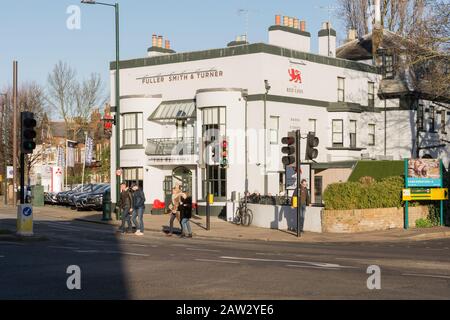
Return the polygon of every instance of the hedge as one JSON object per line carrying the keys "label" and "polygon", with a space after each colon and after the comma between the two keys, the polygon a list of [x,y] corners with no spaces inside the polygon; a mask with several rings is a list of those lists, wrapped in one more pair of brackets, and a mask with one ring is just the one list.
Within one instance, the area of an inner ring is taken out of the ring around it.
{"label": "hedge", "polygon": [[363,178],[358,182],[335,183],[329,185],[324,192],[324,197],[325,209],[332,210],[346,210],[359,209],[380,208],[401,207],[403,203],[402,198],[402,191],[404,184],[404,179],[401,177],[391,177],[382,179],[378,181]]}

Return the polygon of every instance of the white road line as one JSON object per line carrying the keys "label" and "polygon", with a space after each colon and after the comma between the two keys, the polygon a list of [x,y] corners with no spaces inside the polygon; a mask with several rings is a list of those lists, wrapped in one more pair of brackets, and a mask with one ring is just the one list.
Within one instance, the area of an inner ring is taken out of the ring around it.
{"label": "white road line", "polygon": [[310,266],[294,265],[286,265],[287,267],[302,268],[314,269],[329,270],[340,270],[340,268],[334,268],[336,267],[330,268],[322,267]]}
{"label": "white road line", "polygon": [[98,250],[74,250],[75,252],[80,253],[100,253],[100,251]]}
{"label": "white road line", "polygon": [[306,264],[319,267],[332,268],[352,268],[356,269],[356,267],[344,266],[340,266],[342,265],[335,264],[316,262],[303,261],[275,259],[264,259],[252,258],[230,257],[224,256],[219,258],[222,258],[220,259],[239,260],[251,261],[262,262],[272,262],[291,263]]}
{"label": "white road line", "polygon": [[5,256],[1,255],[0,254],[0,258],[5,258]]}
{"label": "white road line", "polygon": [[206,262],[224,263],[229,264],[239,264],[239,262],[229,261],[218,260],[202,259],[195,259],[195,261]]}
{"label": "white road line", "polygon": [[404,276],[421,277],[435,278],[446,279],[450,279],[450,276],[442,275],[435,275],[419,274],[401,274]]}
{"label": "white road line", "polygon": [[131,246],[140,247],[147,247],[147,245],[137,244],[130,244]]}
{"label": "white road line", "polygon": [[77,250],[80,248],[76,247],[72,247],[56,246],[48,246],[48,248],[58,249],[69,250]]}
{"label": "white road line", "polygon": [[212,252],[220,252],[220,250],[212,250],[208,249],[194,248],[186,248],[186,250],[193,251],[197,251]]}

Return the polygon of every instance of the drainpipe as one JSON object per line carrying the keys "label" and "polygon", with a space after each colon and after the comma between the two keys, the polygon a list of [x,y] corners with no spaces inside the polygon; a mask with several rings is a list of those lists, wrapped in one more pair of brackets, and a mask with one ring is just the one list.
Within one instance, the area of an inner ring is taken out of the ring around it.
{"label": "drainpipe", "polygon": [[245,211],[247,211],[248,201],[247,197],[248,191],[248,139],[248,91],[244,90],[242,95],[245,100],[245,192],[244,196],[245,206]]}
{"label": "drainpipe", "polygon": [[271,88],[269,84],[268,80],[264,80],[265,85],[264,106],[264,195],[268,195],[268,183],[267,164],[267,96]]}

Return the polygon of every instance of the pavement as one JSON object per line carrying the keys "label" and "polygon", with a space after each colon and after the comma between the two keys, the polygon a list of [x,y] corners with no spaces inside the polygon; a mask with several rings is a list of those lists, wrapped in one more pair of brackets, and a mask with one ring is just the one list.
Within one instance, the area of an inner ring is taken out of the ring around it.
{"label": "pavement", "polygon": [[[394,229],[381,231],[347,234],[305,232],[300,239],[296,237],[296,233],[285,230],[272,230],[263,228],[238,226],[215,217],[211,217],[211,227],[210,231],[206,230],[206,217],[198,217],[191,220],[191,225],[193,230],[194,236],[201,238],[210,238],[228,240],[253,240],[270,242],[274,241],[279,242],[354,242],[369,241],[374,242],[412,240],[425,240],[450,238],[450,228],[446,227],[438,227],[418,229],[412,228],[408,230],[400,229]],[[105,224],[118,227],[121,222],[114,219],[108,222],[102,221],[102,213],[92,211],[86,212],[73,210],[66,208],[47,206],[42,208],[34,208],[34,214],[39,217],[49,217],[87,222],[101,224]],[[155,215],[145,214],[144,219],[145,231],[159,233],[168,228],[169,220],[169,215]],[[0,212],[11,212],[11,209],[0,207]],[[178,227],[177,221],[174,227]]]}
{"label": "pavement", "polygon": [[[118,234],[115,223],[107,224],[98,223],[98,213],[86,213],[85,217],[76,216],[83,214],[60,208],[38,208],[35,213],[34,231],[40,242],[29,239],[12,239],[0,240],[0,299],[55,299],[59,300],[82,299],[94,300],[101,299],[223,300],[242,299],[252,300],[305,299],[450,299],[450,238],[423,240],[398,235],[379,241],[363,241],[360,235],[356,238],[346,235],[334,241],[297,240],[294,236],[277,231],[254,228],[244,228],[213,220],[211,232],[191,239],[164,236],[161,231],[167,217],[149,217],[147,228],[157,230],[147,232],[142,237]],[[15,215],[9,210],[0,210],[0,230],[15,230]],[[69,266],[78,266],[80,271],[80,289],[70,290],[66,284],[72,280]],[[373,265],[379,268],[379,290],[368,286],[368,281],[372,275]],[[269,238],[267,231],[273,238],[278,237],[289,241],[260,241]],[[315,239],[335,239],[332,235],[314,235]],[[89,222],[89,214],[97,219]],[[201,227],[196,227],[195,232],[201,233]],[[168,315],[175,310],[167,310]]]}

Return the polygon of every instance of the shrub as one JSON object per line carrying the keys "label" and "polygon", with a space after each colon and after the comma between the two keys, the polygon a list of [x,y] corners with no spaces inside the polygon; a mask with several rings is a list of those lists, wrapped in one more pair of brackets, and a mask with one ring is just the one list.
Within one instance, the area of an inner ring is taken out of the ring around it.
{"label": "shrub", "polygon": [[416,223],[416,228],[429,228],[433,227],[433,222],[429,219],[428,218],[426,219],[421,218],[421,219],[416,220],[415,225]]}
{"label": "shrub", "polygon": [[324,193],[325,209],[336,210],[366,209],[373,208],[378,208],[401,207],[403,203],[402,200],[402,191],[404,182],[402,177],[391,177],[376,181],[364,178],[357,182],[336,183],[328,186]]}

